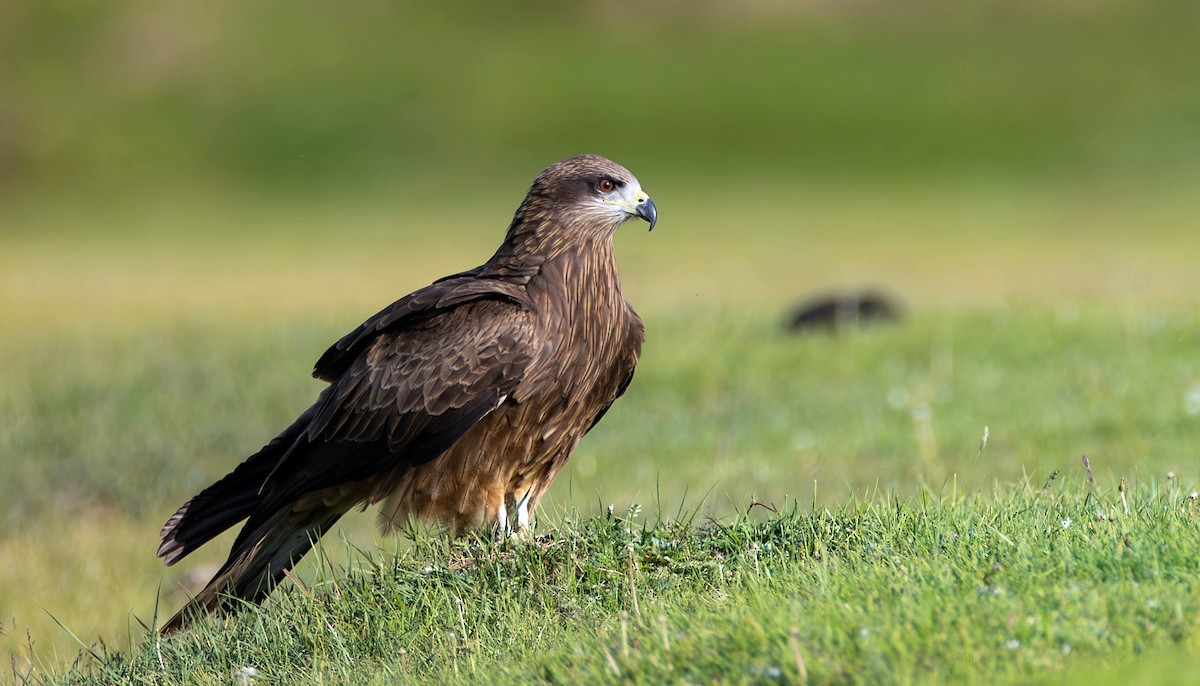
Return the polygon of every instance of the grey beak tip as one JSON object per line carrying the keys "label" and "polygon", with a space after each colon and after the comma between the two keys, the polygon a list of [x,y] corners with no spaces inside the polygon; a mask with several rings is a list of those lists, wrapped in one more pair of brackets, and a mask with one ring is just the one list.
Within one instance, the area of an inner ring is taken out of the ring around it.
{"label": "grey beak tip", "polygon": [[637,215],[649,222],[649,231],[653,231],[657,221],[657,210],[653,200],[648,198],[638,206]]}

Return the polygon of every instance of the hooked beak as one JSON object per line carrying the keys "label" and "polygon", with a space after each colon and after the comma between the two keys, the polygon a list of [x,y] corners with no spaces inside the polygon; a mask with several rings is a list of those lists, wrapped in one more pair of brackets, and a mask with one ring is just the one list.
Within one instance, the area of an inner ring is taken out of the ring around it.
{"label": "hooked beak", "polygon": [[657,218],[657,212],[655,204],[649,196],[642,193],[638,199],[635,214],[644,219],[650,224],[649,231],[652,231],[656,224]]}

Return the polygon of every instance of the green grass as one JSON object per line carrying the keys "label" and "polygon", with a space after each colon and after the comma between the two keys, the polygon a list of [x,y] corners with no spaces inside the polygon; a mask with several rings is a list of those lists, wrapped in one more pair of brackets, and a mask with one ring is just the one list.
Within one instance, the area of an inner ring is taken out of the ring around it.
{"label": "green grass", "polygon": [[[1103,474],[1145,480],[1188,470],[1200,432],[1200,378],[1193,350],[1199,315],[1189,310],[1161,309],[1117,314],[1090,306],[1069,306],[1060,311],[1012,310],[916,314],[907,325],[846,336],[797,337],[785,332],[781,312],[647,314],[649,336],[636,383],[603,426],[583,443],[551,495],[559,503],[677,503],[715,488],[709,504],[722,508],[740,505],[751,495],[774,502],[796,496],[833,506],[849,494],[898,489],[905,493],[924,483],[939,488],[954,476],[965,491],[1071,468],[1087,453]],[[270,437],[312,401],[320,385],[306,377],[312,361],[341,330],[330,325],[299,324],[268,330],[240,331],[197,323],[47,340],[6,349],[7,366],[15,371],[0,404],[7,427],[3,451],[30,458],[14,462],[0,490],[5,520],[24,527],[55,513],[115,510],[131,516],[164,516],[165,500],[184,499]],[[991,438],[984,454],[977,449],[986,426]]]}
{"label": "green grass", "polygon": [[[1174,471],[1185,492],[1200,480],[1194,466],[1200,379],[1193,346],[1197,329],[1194,198],[1171,188],[1098,191],[1060,185],[1038,191],[859,188],[793,190],[783,178],[734,184],[720,202],[670,176],[653,189],[665,219],[652,235],[632,228],[617,238],[625,292],[646,318],[649,335],[635,384],[600,426],[584,441],[553,489],[541,522],[570,537],[563,511],[581,520],[636,503],[649,510],[692,510],[723,518],[755,499],[842,511],[929,491],[945,497],[1040,485],[1055,470],[1079,479],[1081,454],[1088,454],[1106,495],[1123,479],[1142,490]],[[394,297],[488,256],[515,201],[491,191],[475,204],[307,201],[283,206],[234,196],[226,203],[183,196],[174,211],[166,204],[85,216],[69,205],[24,211],[0,254],[0,369],[0,450],[8,477],[0,481],[0,603],[4,621],[0,649],[15,656],[15,670],[67,679],[79,647],[50,613],[88,643],[137,652],[141,639],[132,616],[149,622],[161,583],[164,613],[187,601],[182,586],[223,560],[228,537],[168,570],[153,557],[159,525],[176,506],[258,447],[311,401],[319,387],[306,373],[325,346]],[[912,306],[906,323],[845,336],[793,337],[783,331],[786,309],[804,293],[835,285],[883,282]],[[351,518],[338,534],[364,548],[375,547],[369,514]],[[1003,499],[950,505],[955,516],[974,517],[1005,508]],[[695,608],[671,610],[665,595],[662,610],[681,628]],[[576,632],[554,656],[600,637]],[[896,654],[888,669],[917,670],[909,655]],[[1147,651],[1165,650],[1170,641],[1146,638]],[[299,572],[310,583],[321,576],[311,563]],[[938,608],[954,598],[941,594],[925,601]],[[605,617],[610,649],[616,616]],[[344,551],[334,542],[329,555],[344,563]]]}
{"label": "green grass", "polygon": [[852,502],[830,511],[789,508],[777,514],[696,521],[640,516],[567,517],[532,544],[495,545],[475,539],[454,542],[420,537],[397,555],[378,552],[354,556],[356,573],[327,567],[305,588],[292,587],[263,611],[253,607],[233,620],[213,621],[169,642],[144,641],[132,654],[115,654],[58,676],[65,681],[103,683],[228,683],[231,675],[252,667],[265,683],[592,683],[797,682],[830,683],[1019,683],[1074,665],[1119,666],[1131,655],[1171,646],[1195,651],[1200,632],[1200,596],[1195,587],[1200,509],[1175,483],[1149,484],[1122,495],[1074,476],[986,496]]}
{"label": "green grass", "polygon": [[[752,679],[751,669],[791,664],[778,654],[792,624],[800,626],[814,678],[876,682],[885,674],[961,682],[992,671],[1019,679],[1090,656],[1107,660],[1178,641],[1177,631],[1191,630],[1187,574],[1194,574],[1195,509],[1184,500],[1199,478],[1194,466],[1200,381],[1194,359],[1195,312],[1175,309],[1119,311],[1084,305],[1051,311],[1028,308],[917,314],[908,324],[840,337],[787,335],[776,312],[661,312],[647,316],[651,335],[636,385],[578,451],[554,487],[541,521],[556,541],[576,541],[586,552],[579,574],[601,576],[627,569],[601,549],[628,542],[603,515],[608,506],[688,511],[724,519],[753,500],[799,503],[800,513],[769,523],[741,522],[728,532],[777,548],[753,585],[734,585],[730,604],[716,602],[708,570],[718,529],[669,528],[635,540],[648,556],[656,536],[683,548],[682,564],[645,562],[645,615],[664,613],[681,636],[674,654],[634,652],[618,661],[619,670],[655,681],[660,668],[684,671],[692,653],[720,656],[694,667]],[[0,486],[11,533],[0,547],[0,602],[15,617],[6,642],[24,667],[72,681],[81,675],[60,671],[76,648],[39,605],[84,638],[136,653],[114,657],[110,668],[143,673],[139,634],[129,612],[149,623],[161,582],[163,612],[186,602],[179,583],[224,557],[221,541],[169,571],[152,558],[157,528],[173,507],[233,465],[309,402],[316,387],[303,373],[336,328],[297,324],[268,331],[197,322],[65,338],[5,349],[8,368],[22,371],[2,396],[5,454],[22,455]],[[615,585],[597,599],[592,588],[557,587],[570,580],[549,575],[543,592],[578,606],[579,617],[530,612],[525,565],[546,554],[563,573],[565,543],[501,554],[425,540],[393,562],[386,551],[371,554],[392,575],[418,577],[431,560],[496,554],[493,590],[474,592],[467,634],[479,645],[464,653],[459,671],[520,679],[532,662],[568,680],[604,668],[602,643],[615,651],[617,613],[630,601]],[[447,640],[431,628],[459,620],[429,608],[412,628],[408,611],[384,609],[389,587],[369,586],[377,600],[349,599],[321,611],[354,614],[383,633],[364,634],[340,663],[327,654],[289,678],[365,678],[390,660],[388,647],[407,643],[413,676],[446,677]],[[295,591],[280,609],[232,622],[233,639],[208,634],[205,645],[174,655],[166,682],[207,663],[216,682],[235,661],[288,674],[318,649],[257,624],[280,614],[315,630]],[[997,555],[1014,558],[995,616],[968,636],[933,632],[933,619],[967,599],[980,611],[973,584]],[[819,584],[815,541],[838,552],[840,597]],[[933,531],[964,533],[974,527],[981,547],[961,546],[947,559]],[[371,549],[370,515],[359,515],[338,534]],[[543,641],[523,648],[484,625],[513,626],[528,640],[536,617]],[[450,586],[419,587],[440,603],[476,581],[437,577]],[[302,567],[307,583],[341,585],[347,575]],[[882,642],[863,654],[847,637],[862,625]],[[1015,610],[1034,614],[1040,625],[1000,629]],[[1126,533],[1143,549],[1127,561],[1112,537]],[[862,529],[862,540],[812,533],[826,526]],[[1130,486],[1132,516],[1116,511],[1120,480]],[[921,592],[888,599],[881,591],[905,580]],[[1081,484],[1085,452],[1097,475],[1098,493]],[[1134,575],[1146,565],[1172,566],[1161,579]],[[1075,658],[1054,657],[1056,635],[1073,646]],[[1094,634],[1127,614],[1134,617],[1113,636]],[[1013,656],[1004,645],[1011,637],[1027,647]],[[893,545],[896,560],[868,554]],[[1167,608],[1145,616],[1150,598]],[[606,626],[607,643],[589,628]],[[332,559],[346,561],[334,541]],[[1069,517],[1076,528],[1054,529]],[[1177,600],[1186,620],[1173,618]]]}

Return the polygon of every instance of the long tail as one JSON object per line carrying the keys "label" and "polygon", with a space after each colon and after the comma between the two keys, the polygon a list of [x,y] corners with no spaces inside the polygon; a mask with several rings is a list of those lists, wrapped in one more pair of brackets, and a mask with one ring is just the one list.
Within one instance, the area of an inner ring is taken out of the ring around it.
{"label": "long tail", "polygon": [[160,544],[157,553],[169,567],[213,538],[255,513],[264,499],[264,488],[269,477],[279,463],[296,445],[315,413],[316,405],[306,411],[290,426],[258,452],[248,458],[233,471],[185,503],[167,520],[160,533]]}
{"label": "long tail", "polygon": [[272,474],[281,461],[304,442],[302,437],[315,412],[314,405],[278,436],[227,475],[188,501],[170,517],[160,532],[160,545],[156,554],[171,566],[218,535],[245,519],[249,519],[233,545],[227,561],[203,590],[162,628],[162,633],[169,634],[184,628],[192,617],[216,611],[233,598],[260,603],[286,572],[345,511],[319,508],[300,515],[290,513],[292,503],[270,502]]}
{"label": "long tail", "polygon": [[194,619],[217,611],[238,600],[254,603],[260,603],[284,577],[294,564],[310,550],[314,543],[338,521],[347,509],[320,508],[303,513],[303,518],[297,521],[297,514],[289,506],[264,516],[252,516],[234,544],[228,560],[198,594],[160,629],[160,635],[170,635],[185,629]]}

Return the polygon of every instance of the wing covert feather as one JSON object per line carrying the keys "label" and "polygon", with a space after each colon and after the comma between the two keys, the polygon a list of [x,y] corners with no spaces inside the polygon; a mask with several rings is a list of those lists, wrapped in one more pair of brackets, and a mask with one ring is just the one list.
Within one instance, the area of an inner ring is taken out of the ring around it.
{"label": "wing covert feather", "polygon": [[[440,312],[437,316],[410,320],[380,333],[321,396],[303,438],[307,442],[276,468],[277,473],[294,473],[298,479],[283,491],[311,490],[363,479],[386,469],[418,465],[435,458],[478,421],[500,405],[522,381],[536,344],[532,312],[503,300],[477,300]],[[321,446],[349,443],[371,445],[373,449],[337,450],[338,459],[330,461]]]}
{"label": "wing covert feather", "polygon": [[395,302],[368,319],[358,327],[340,339],[323,354],[314,367],[313,377],[330,382],[335,381],[347,371],[364,351],[375,342],[376,337],[390,328],[437,316],[448,310],[472,301],[492,300],[521,305],[526,301],[520,284],[496,279],[477,278],[477,269],[442,279]]}

